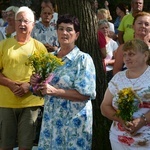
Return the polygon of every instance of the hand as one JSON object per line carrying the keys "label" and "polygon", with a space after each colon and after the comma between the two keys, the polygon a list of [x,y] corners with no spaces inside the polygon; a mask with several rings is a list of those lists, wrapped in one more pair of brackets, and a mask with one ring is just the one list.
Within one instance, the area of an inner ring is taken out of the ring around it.
{"label": "hand", "polygon": [[124,127],[126,131],[132,135],[132,136],[136,135],[138,130],[145,125],[145,124],[144,120],[140,117],[141,118],[137,118],[129,122],[126,122]]}
{"label": "hand", "polygon": [[104,59],[105,66],[107,66],[109,64],[109,60]]}
{"label": "hand", "polygon": [[14,94],[15,95],[19,97],[21,97],[25,95],[25,94],[29,92],[29,88],[30,84],[28,83],[15,83],[15,86],[13,90],[12,91]]}
{"label": "hand", "polygon": [[44,44],[47,49],[48,52],[52,52],[56,50],[58,48],[56,46],[52,46],[49,44]]}
{"label": "hand", "polygon": [[32,86],[36,86],[37,84],[37,82],[38,84],[41,78],[38,74],[33,74],[30,78],[30,83]]}
{"label": "hand", "polygon": [[38,89],[37,90],[41,92],[42,95],[48,95],[46,94],[51,95],[52,95],[56,94],[57,90],[57,89],[50,85],[50,84],[43,82],[38,85]]}

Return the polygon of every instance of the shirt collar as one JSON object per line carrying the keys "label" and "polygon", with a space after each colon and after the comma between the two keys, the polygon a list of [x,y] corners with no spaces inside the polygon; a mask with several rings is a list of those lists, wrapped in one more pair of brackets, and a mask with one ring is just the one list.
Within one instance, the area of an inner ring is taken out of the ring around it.
{"label": "shirt collar", "polygon": [[[80,50],[79,49],[76,45],[67,55],[62,58],[62,60],[65,60],[66,58],[72,61],[74,60],[74,59],[77,55]],[[60,48],[54,52],[54,55],[57,56],[57,55],[61,48]]]}

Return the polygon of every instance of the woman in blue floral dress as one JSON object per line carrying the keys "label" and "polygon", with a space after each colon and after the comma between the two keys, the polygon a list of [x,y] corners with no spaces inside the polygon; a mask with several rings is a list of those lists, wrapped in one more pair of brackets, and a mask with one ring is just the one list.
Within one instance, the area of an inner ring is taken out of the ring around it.
{"label": "woman in blue floral dress", "polygon": [[[43,118],[40,136],[38,147],[38,150],[90,150],[92,141],[92,107],[91,100],[95,98],[96,94],[95,73],[95,68],[92,59],[89,54],[80,51],[78,47],[75,44],[75,42],[79,36],[80,26],[77,18],[70,15],[64,15],[59,17],[57,23],[57,27],[58,39],[61,47],[53,53],[64,61],[64,65],[58,68],[53,72],[54,76],[52,80],[49,84],[41,83],[38,89],[44,95],[45,99]],[[34,84],[37,80],[35,74],[31,78],[31,83]]]}

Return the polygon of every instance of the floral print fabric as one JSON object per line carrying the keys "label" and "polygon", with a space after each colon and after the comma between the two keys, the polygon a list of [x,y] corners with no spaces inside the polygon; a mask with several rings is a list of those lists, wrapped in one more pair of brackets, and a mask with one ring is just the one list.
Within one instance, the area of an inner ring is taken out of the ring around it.
{"label": "floral print fabric", "polygon": [[44,44],[50,44],[52,46],[59,46],[57,35],[57,34],[56,30],[52,29],[54,28],[50,26],[49,27],[45,27],[41,22],[37,22],[39,23],[36,23],[31,34],[31,36]]}
{"label": "floral print fabric", "polygon": [[[88,54],[81,52],[76,46],[70,53],[66,55],[63,59],[66,64],[59,68],[53,73],[55,74],[50,84],[57,88],[68,89],[76,89],[80,93],[88,96],[91,98],[87,101],[79,101],[81,102],[67,100],[60,97],[48,96],[45,97],[45,101],[43,118],[38,150],[90,150],[92,141],[92,110],[91,99],[94,99],[96,95],[95,88],[96,88],[95,81],[95,68],[93,62],[91,58]],[[57,56],[57,51],[53,53]]]}

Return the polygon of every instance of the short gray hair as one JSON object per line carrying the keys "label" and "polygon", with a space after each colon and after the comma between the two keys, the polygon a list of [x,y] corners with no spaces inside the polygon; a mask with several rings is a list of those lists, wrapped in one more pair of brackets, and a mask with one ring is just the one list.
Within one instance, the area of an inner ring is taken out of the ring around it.
{"label": "short gray hair", "polygon": [[98,26],[105,24],[109,27],[110,27],[108,20],[104,19],[102,19],[98,21]]}
{"label": "short gray hair", "polygon": [[18,10],[20,8],[15,6],[11,6],[7,8],[6,11],[6,12],[11,11],[13,11],[15,14]]}
{"label": "short gray hair", "polygon": [[15,15],[15,19],[17,19],[17,15],[21,12],[25,12],[26,13],[30,16],[29,20],[34,22],[35,20],[34,12],[28,7],[27,6],[23,6],[19,8]]}

